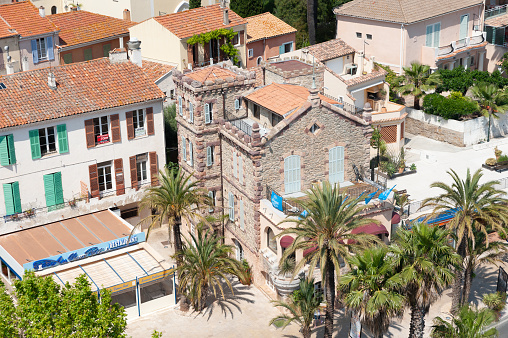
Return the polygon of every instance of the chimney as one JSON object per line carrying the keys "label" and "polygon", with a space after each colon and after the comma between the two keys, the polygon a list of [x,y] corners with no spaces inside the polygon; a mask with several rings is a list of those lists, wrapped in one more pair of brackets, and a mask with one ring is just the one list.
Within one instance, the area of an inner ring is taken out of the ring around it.
{"label": "chimney", "polygon": [[119,49],[123,49],[124,47],[124,39],[125,38],[121,37],[119,39]]}
{"label": "chimney", "polygon": [[131,62],[139,66],[140,67],[142,67],[142,59],[140,46],[141,42],[136,37],[132,37],[131,40],[127,42],[128,49],[130,50],[130,56]]}
{"label": "chimney", "polygon": [[123,19],[127,21],[131,21],[131,18],[129,9],[124,9],[123,12]]}
{"label": "chimney", "polygon": [[223,9],[223,23],[224,25],[228,25],[230,23],[229,20],[229,8],[225,7]]}
{"label": "chimney", "polygon": [[76,6],[72,6],[74,7],[70,7],[71,11],[77,11],[78,9],[78,7]]}
{"label": "chimney", "polygon": [[57,88],[56,84],[56,80],[54,75],[51,71],[48,75],[48,85],[51,89],[55,90]]}
{"label": "chimney", "polygon": [[109,59],[111,64],[126,62],[128,59],[127,54],[127,50],[124,48],[117,48],[109,52]]}
{"label": "chimney", "polygon": [[45,8],[42,6],[40,6],[39,9],[39,14],[41,17],[45,17]]}
{"label": "chimney", "polygon": [[362,75],[364,70],[364,56],[363,52],[360,52],[359,55],[358,70],[360,75]]}
{"label": "chimney", "polygon": [[[7,75],[15,73],[14,72],[14,65],[9,59],[6,65],[6,73]],[[10,56],[9,57],[10,59]]]}

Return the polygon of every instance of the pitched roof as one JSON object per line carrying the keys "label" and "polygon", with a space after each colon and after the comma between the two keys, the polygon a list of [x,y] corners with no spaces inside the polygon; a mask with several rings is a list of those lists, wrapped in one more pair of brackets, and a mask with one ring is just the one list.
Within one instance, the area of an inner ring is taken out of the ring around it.
{"label": "pitched roof", "polygon": [[129,21],[108,16],[102,15],[80,10],[81,11],[73,11],[47,16],[61,30],[59,34],[60,44],[64,46],[71,46],[89,42],[96,40],[113,37],[129,33],[128,28],[136,24],[136,22]]}
{"label": "pitched roof", "polygon": [[231,77],[235,78],[236,74],[230,70],[217,66],[213,66],[197,70],[193,72],[185,73],[184,75],[192,79],[203,83],[208,80],[213,81],[216,79],[226,79],[227,77]]}
{"label": "pitched roof", "polygon": [[5,21],[0,19],[0,38],[5,38],[11,36],[17,35],[16,31]]}
{"label": "pitched roof", "polygon": [[39,10],[29,1],[25,1],[23,2],[19,2],[0,5],[0,18],[8,24],[11,28],[16,30],[17,33],[24,37],[54,32],[59,30],[47,17],[41,17],[39,14]]}
{"label": "pitched roof", "polygon": [[272,14],[268,12],[249,17],[246,18],[248,24],[247,27],[247,43],[253,42],[261,39],[274,37],[295,32],[298,31],[297,30]]}
{"label": "pitched roof", "polygon": [[[130,62],[111,63],[107,57],[89,61],[17,73],[0,77],[0,82],[4,83],[6,88],[0,90],[0,128],[11,127],[69,116],[163,98],[164,94],[144,73],[142,69]],[[48,86],[48,75],[50,71],[54,74],[58,88],[54,90]]]}
{"label": "pitched roof", "polygon": [[163,76],[165,75],[173,69],[176,67],[169,65],[151,61],[143,60],[142,63],[142,69],[149,78],[154,82],[158,80]]}
{"label": "pitched roof", "polygon": [[444,14],[461,9],[481,4],[483,4],[483,0],[428,0],[424,1],[408,0],[354,0],[334,9],[334,13],[340,15],[364,18],[399,23],[411,23],[423,20]]}
{"label": "pitched roof", "polygon": [[231,28],[235,26],[247,23],[248,22],[230,9],[229,10],[229,25],[223,25],[223,12],[219,4],[201,7],[176,13],[173,13],[152,18],[181,39],[191,37],[194,35],[208,32],[222,28]]}
{"label": "pitched roof", "polygon": [[503,27],[508,26],[508,14],[504,14],[502,15],[501,15],[490,17],[486,19],[485,20],[485,24],[486,26],[497,27]]}
{"label": "pitched roof", "polygon": [[306,48],[318,61],[322,62],[356,52],[353,48],[340,39],[334,39],[325,42],[306,47]]}
{"label": "pitched roof", "polygon": [[[310,94],[308,89],[302,86],[291,84],[283,84],[274,83],[258,89],[245,97],[247,99],[269,110],[287,118],[306,103]],[[320,99],[331,104],[339,103],[320,94]]]}

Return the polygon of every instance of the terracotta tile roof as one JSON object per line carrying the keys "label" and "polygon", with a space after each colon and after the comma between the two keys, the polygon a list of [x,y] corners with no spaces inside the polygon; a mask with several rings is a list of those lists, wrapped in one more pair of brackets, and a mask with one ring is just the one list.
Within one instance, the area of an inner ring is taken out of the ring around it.
{"label": "terracotta tile roof", "polygon": [[191,37],[194,35],[209,32],[221,28],[231,28],[235,26],[248,23],[248,22],[230,9],[229,10],[229,19],[230,23],[227,25],[223,25],[223,12],[219,4],[211,5],[212,6],[201,7],[176,13],[169,14],[152,18],[181,39]]}
{"label": "terracotta tile roof", "polygon": [[288,71],[303,70],[307,70],[312,69],[312,65],[310,65],[301,61],[297,60],[285,60],[287,61],[283,61],[273,62],[269,64],[285,72]]}
{"label": "terracotta tile roof", "polygon": [[161,78],[161,77],[165,75],[173,69],[176,67],[170,65],[144,60],[142,62],[142,69],[149,78],[154,82]]}
{"label": "terracotta tile roof", "polygon": [[483,4],[483,0],[428,0],[424,1],[408,0],[354,0],[334,9],[334,13],[340,15],[364,18],[382,21],[401,23],[412,23],[455,11],[461,9],[477,5]]}
{"label": "terracotta tile roof", "polygon": [[453,53],[447,54],[448,55],[438,57],[437,60],[443,60],[451,58],[465,51],[468,51],[476,49],[484,48],[488,43],[489,42],[485,41],[482,43],[477,45],[469,46],[468,47],[455,50]]}
{"label": "terracotta tile roof", "polygon": [[350,46],[340,39],[334,39],[322,43],[313,45],[305,48],[318,60],[322,62],[349,54],[355,53],[355,50]]}
{"label": "terracotta tile roof", "polygon": [[80,10],[47,16],[61,30],[59,34],[60,44],[64,47],[76,45],[93,41],[106,38],[111,38],[116,36],[129,34],[128,28],[136,24],[136,22],[128,21],[107,16]]}
{"label": "terracotta tile roof", "polygon": [[254,16],[248,17],[246,19],[248,23],[247,28],[247,43],[253,42],[261,39],[274,37],[295,32],[298,31],[297,30],[272,14],[268,12],[260,14]]}
{"label": "terracotta tile roof", "polygon": [[226,79],[227,77],[231,77],[235,78],[236,74],[230,70],[217,66],[211,66],[213,67],[208,67],[184,74],[186,76],[194,80],[204,83],[206,80],[215,81],[215,79]]}
{"label": "terracotta tile roof", "polygon": [[11,36],[17,35],[16,31],[5,21],[0,19],[0,38],[5,38]]}
{"label": "terracotta tile roof", "polygon": [[47,16],[43,18],[39,14],[39,10],[29,1],[22,2],[12,3],[0,5],[0,17],[10,25],[19,34],[24,37],[48,33],[58,31],[58,28],[49,20]]}
{"label": "terracotta tile roof", "polygon": [[407,117],[408,113],[404,113],[404,114],[399,117],[398,117],[383,119],[372,121],[372,124],[388,122],[395,121],[399,121],[405,119]]}
{"label": "terracotta tile roof", "polygon": [[373,70],[372,72],[365,75],[354,77],[350,79],[345,80],[342,78],[345,84],[349,87],[351,87],[371,80],[380,77],[385,77],[387,73],[388,72],[381,68],[377,69],[379,70]]}
{"label": "terracotta tile roof", "polygon": [[33,70],[0,77],[0,82],[5,83],[6,89],[0,89],[0,128],[10,127],[105,109],[117,107],[150,100],[163,98],[164,94],[144,73],[142,69],[130,62],[124,62],[112,64],[107,57],[90,61],[52,67],[51,71],[55,76],[58,88],[54,90],[47,85],[49,68]]}
{"label": "terracotta tile roof", "polygon": [[[245,97],[245,99],[249,100],[269,110],[287,118],[291,113],[296,111],[306,103],[310,94],[308,89],[302,86],[290,84],[283,84],[274,83],[258,89]],[[331,104],[339,103],[320,94],[320,99]]]}
{"label": "terracotta tile roof", "polygon": [[493,27],[503,27],[508,26],[508,12],[507,14],[491,17],[487,18],[485,21],[485,25]]}

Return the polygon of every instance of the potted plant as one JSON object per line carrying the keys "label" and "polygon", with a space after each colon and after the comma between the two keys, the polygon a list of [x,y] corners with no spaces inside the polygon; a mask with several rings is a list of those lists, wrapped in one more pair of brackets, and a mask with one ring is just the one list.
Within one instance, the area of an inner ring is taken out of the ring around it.
{"label": "potted plant", "polygon": [[416,171],[417,168],[415,163],[412,163],[410,167],[411,172],[412,171]]}
{"label": "potted plant", "polygon": [[485,163],[486,165],[491,166],[492,166],[496,165],[497,161],[497,159],[493,158],[488,158]]}
{"label": "potted plant", "polygon": [[405,169],[405,161],[403,160],[401,160],[399,164],[399,166],[398,170],[399,174],[403,173]]}
{"label": "potted plant", "polygon": [[390,178],[395,174],[397,170],[396,165],[392,162],[388,162],[386,166],[386,172],[387,174]]}
{"label": "potted plant", "polygon": [[28,209],[24,211],[24,216],[27,217],[31,217],[35,214],[35,210],[32,208],[33,209]]}
{"label": "potted plant", "polygon": [[246,259],[243,259],[241,263],[243,268],[242,272],[238,277],[241,284],[247,286],[251,285],[253,281],[252,270],[249,264]]}
{"label": "potted plant", "polygon": [[499,158],[502,154],[502,151],[497,148],[497,145],[494,150],[495,154],[496,161],[497,160],[499,160]]}
{"label": "potted plant", "polygon": [[69,201],[68,203],[71,208],[75,207],[77,202],[75,198],[74,199]]}

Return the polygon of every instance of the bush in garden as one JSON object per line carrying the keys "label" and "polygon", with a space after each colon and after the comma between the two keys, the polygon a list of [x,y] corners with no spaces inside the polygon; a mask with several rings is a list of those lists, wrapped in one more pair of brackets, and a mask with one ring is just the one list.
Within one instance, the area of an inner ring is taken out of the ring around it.
{"label": "bush in garden", "polygon": [[439,116],[445,119],[452,119],[459,120],[464,117],[476,114],[479,110],[477,103],[465,97],[459,92],[452,92],[449,97],[445,97],[437,93],[426,95],[423,101],[423,109],[426,113]]}

